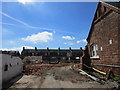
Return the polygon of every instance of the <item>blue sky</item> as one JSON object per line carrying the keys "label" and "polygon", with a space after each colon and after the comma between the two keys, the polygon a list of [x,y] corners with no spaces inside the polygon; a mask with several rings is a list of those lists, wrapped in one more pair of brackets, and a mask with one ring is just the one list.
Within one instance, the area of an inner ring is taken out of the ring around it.
{"label": "blue sky", "polygon": [[22,46],[26,46],[28,48],[32,48],[36,47],[41,48],[48,48],[46,47],[53,48],[59,48],[57,47],[64,48],[70,48],[68,47],[77,48],[83,47],[87,44],[86,43],[85,39],[87,38],[91,25],[94,15],[97,5],[97,3],[95,2],[33,2],[29,3],[19,2],[3,2],[2,5],[2,11],[0,11],[0,15],[2,15],[2,22],[0,22],[0,23],[2,26],[2,48],[8,50],[12,49],[13,50],[20,50]]}

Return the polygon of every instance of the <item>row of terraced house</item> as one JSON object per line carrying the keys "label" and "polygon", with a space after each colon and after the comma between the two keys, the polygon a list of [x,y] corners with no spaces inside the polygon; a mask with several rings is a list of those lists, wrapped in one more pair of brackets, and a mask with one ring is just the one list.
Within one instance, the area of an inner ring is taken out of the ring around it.
{"label": "row of terraced house", "polygon": [[27,56],[41,56],[42,58],[42,60],[47,61],[53,62],[56,61],[60,62],[62,60],[67,61],[80,62],[80,57],[82,56],[82,52],[83,52],[82,48],[78,49],[71,49],[71,47],[68,49],[60,49],[62,48],[54,49],[48,49],[50,48],[44,49],[37,49],[37,47],[34,48],[36,49],[25,49],[25,47],[23,47],[23,49],[21,53],[21,57],[23,58]]}

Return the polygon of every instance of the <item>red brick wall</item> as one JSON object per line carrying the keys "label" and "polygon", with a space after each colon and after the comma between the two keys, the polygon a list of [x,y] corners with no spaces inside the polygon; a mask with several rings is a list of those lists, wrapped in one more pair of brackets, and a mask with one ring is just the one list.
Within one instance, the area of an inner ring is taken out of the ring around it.
{"label": "red brick wall", "polygon": [[119,54],[118,58],[119,56],[118,63],[120,63],[120,15],[119,13],[118,20],[118,45],[119,49],[118,47],[119,53],[117,54]]}
{"label": "red brick wall", "polygon": [[[116,65],[120,65],[120,30],[119,30],[120,28],[119,29],[118,24],[120,25],[118,22],[120,22],[120,17],[118,21],[118,16],[120,16],[119,14],[113,11],[111,12],[97,23],[95,24],[93,24],[93,29],[94,29],[92,33],[90,38],[90,42],[88,44],[89,52],[90,50],[90,45],[93,45],[91,44],[96,43],[98,46],[99,47],[98,54],[100,58],[99,60],[91,60],[91,64],[105,64]],[[109,40],[112,40],[112,44],[109,44]],[[101,51],[100,49],[102,46],[103,50]],[[88,53],[91,55],[91,52]],[[102,66],[101,69],[103,70],[105,69],[102,69]],[[100,67],[98,67],[99,68],[100,70]],[[119,31],[119,34],[118,32]]]}

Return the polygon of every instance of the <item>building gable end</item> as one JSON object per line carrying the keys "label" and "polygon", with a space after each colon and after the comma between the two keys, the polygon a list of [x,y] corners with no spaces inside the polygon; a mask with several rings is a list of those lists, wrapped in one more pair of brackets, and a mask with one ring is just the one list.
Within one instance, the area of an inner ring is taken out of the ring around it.
{"label": "building gable end", "polygon": [[114,11],[117,13],[120,13],[120,10],[112,7],[110,6],[108,6],[110,5],[102,2],[99,2],[95,13],[93,21],[91,27],[87,40],[89,42],[91,35],[94,29],[93,28],[94,25],[106,16],[111,12]]}

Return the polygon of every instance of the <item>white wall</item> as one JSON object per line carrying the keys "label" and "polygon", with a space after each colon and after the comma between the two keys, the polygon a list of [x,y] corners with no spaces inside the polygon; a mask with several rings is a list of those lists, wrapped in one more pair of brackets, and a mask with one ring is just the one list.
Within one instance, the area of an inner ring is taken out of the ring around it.
{"label": "white wall", "polygon": [[[2,69],[2,77],[3,82],[4,82],[12,78],[13,77],[14,77],[19,74],[22,73],[23,67],[21,59],[18,57],[5,54],[2,54],[2,68],[0,66],[0,69]],[[8,70],[6,71],[4,71],[5,67],[5,65],[8,65]],[[11,67],[10,65],[11,63]],[[17,65],[17,63],[18,63],[18,64]]]}

